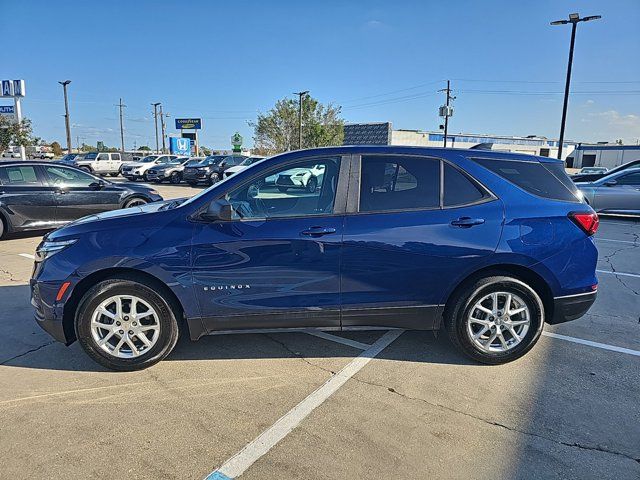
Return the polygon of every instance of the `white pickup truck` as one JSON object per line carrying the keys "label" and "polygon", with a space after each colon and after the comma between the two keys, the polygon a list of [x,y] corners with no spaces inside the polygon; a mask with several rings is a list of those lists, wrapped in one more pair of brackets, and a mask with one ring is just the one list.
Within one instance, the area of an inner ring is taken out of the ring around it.
{"label": "white pickup truck", "polygon": [[90,152],[85,154],[82,159],[76,162],[76,165],[80,168],[88,172],[99,175],[109,175],[114,177],[118,175],[120,172],[123,160],[120,152]]}
{"label": "white pickup truck", "polygon": [[53,159],[54,155],[49,147],[41,146],[26,146],[26,155],[28,159]]}

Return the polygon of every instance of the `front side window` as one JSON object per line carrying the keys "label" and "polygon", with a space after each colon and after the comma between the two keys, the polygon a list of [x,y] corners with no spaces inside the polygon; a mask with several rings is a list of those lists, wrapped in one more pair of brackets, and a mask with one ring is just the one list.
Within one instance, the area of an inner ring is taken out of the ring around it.
{"label": "front side window", "polygon": [[438,208],[440,203],[440,161],[436,159],[410,156],[363,156],[361,168],[360,197],[360,212],[381,211],[388,211],[427,208]]}
{"label": "front side window", "polygon": [[5,185],[15,185],[36,186],[41,185],[41,183],[37,176],[34,166],[7,166],[9,167],[0,168],[0,182]]}
{"label": "front side window", "polygon": [[233,219],[274,218],[325,215],[333,213],[340,163],[340,159],[336,157],[329,157],[305,161],[272,170],[227,194],[224,198],[233,206]]}
{"label": "front side window", "polygon": [[640,172],[636,172],[636,173],[627,174],[619,177],[617,179],[617,184],[620,185],[624,185],[639,186],[640,184]]}
{"label": "front side window", "polygon": [[73,169],[54,166],[46,166],[45,170],[51,184],[62,187],[87,187],[97,180],[83,171]]}

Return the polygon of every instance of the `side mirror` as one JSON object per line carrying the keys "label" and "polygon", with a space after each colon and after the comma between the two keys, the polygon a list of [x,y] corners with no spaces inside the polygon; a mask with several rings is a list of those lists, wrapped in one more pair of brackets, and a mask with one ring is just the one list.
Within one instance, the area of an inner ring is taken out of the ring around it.
{"label": "side mirror", "polygon": [[89,187],[95,190],[101,190],[103,187],[104,189],[105,184],[103,180],[99,180],[89,184]]}
{"label": "side mirror", "polygon": [[618,182],[616,180],[612,179],[605,182],[604,183],[605,186],[610,187],[617,185]]}
{"label": "side mirror", "polygon": [[210,203],[205,211],[201,214],[201,218],[208,221],[232,221],[232,216],[233,210],[231,204],[227,200],[223,199],[219,199]]}

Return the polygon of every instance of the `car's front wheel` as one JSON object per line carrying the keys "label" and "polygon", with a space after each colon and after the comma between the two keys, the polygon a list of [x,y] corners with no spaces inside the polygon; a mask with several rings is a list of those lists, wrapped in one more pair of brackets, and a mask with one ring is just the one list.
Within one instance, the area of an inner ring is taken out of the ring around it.
{"label": "car's front wheel", "polygon": [[542,332],[545,316],[544,304],[536,291],[521,280],[507,276],[497,275],[478,279],[459,290],[449,303],[445,311],[445,325],[450,339],[463,353],[480,362],[490,364],[500,364],[512,361],[520,357],[530,350],[538,340]]}
{"label": "car's front wheel", "polygon": [[100,364],[112,370],[127,371],[143,369],[152,365],[166,357],[174,347],[178,338],[178,329],[176,317],[171,307],[161,295],[145,284],[123,279],[111,279],[100,282],[93,287],[83,296],[78,308],[75,321],[76,335],[82,347],[91,358]]}
{"label": "car's front wheel", "polygon": [[134,197],[126,201],[123,207],[124,208],[129,208],[131,207],[144,205],[148,203],[146,199],[138,197]]}
{"label": "car's front wheel", "polygon": [[214,173],[211,174],[209,178],[209,184],[212,185],[216,184],[220,179],[220,175],[219,174],[214,172]]}
{"label": "car's front wheel", "polygon": [[181,177],[179,172],[172,172],[169,179],[171,184],[179,184],[181,181]]}

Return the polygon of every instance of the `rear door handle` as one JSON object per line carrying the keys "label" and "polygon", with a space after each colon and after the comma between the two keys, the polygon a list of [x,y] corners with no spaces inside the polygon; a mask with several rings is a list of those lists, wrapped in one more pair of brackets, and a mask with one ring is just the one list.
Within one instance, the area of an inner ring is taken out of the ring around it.
{"label": "rear door handle", "polygon": [[322,236],[324,235],[336,233],[336,229],[331,227],[315,226],[301,232],[301,235],[316,237]]}
{"label": "rear door handle", "polygon": [[481,218],[461,217],[457,219],[450,222],[451,225],[462,228],[469,228],[476,225],[480,225],[485,223],[485,220]]}

